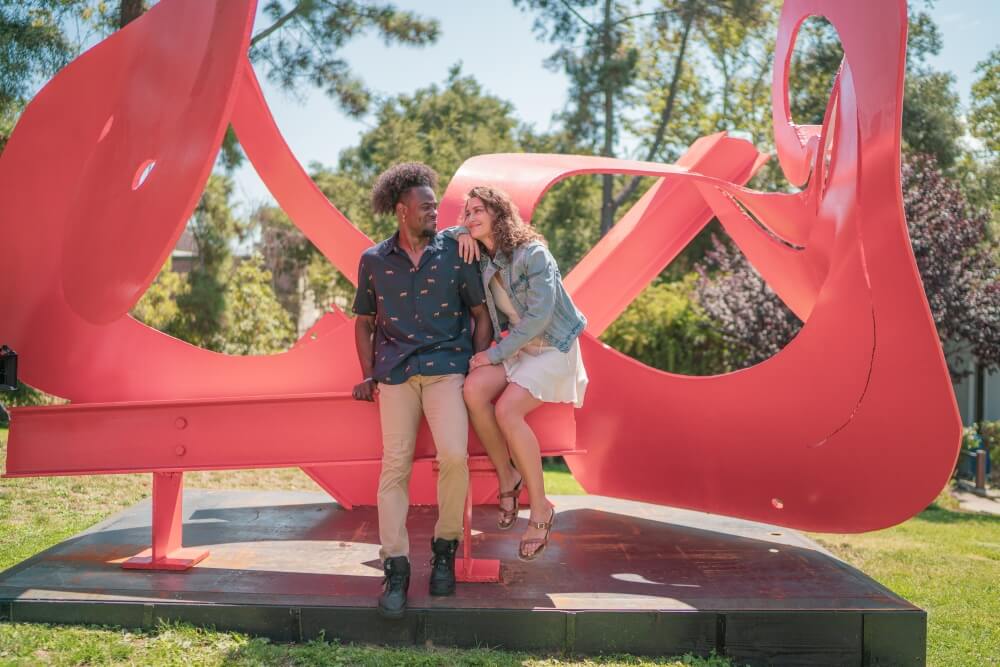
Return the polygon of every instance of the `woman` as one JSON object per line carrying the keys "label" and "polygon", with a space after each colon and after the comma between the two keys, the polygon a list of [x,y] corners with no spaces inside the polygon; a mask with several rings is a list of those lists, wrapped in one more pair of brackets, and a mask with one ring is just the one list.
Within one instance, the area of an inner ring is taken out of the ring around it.
{"label": "woman", "polygon": [[[499,486],[499,529],[510,529],[516,520],[521,486],[526,484],[531,501],[529,526],[520,543],[518,557],[525,561],[538,557],[547,545],[555,511],[545,494],[539,442],[524,418],[544,402],[572,403],[581,408],[588,380],[577,341],[587,322],[565,291],[557,264],[545,245],[543,237],[520,218],[517,208],[507,194],[493,187],[474,187],[466,196],[462,227],[453,227],[444,233],[458,240],[465,261],[479,260],[497,345],[472,357],[464,395],[475,430],[497,470]],[[506,338],[498,334],[507,329]]]}

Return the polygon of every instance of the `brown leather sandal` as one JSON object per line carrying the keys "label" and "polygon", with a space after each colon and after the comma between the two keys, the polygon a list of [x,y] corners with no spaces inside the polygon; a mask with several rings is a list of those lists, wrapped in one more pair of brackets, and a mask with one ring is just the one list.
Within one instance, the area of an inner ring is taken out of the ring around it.
{"label": "brown leather sandal", "polygon": [[516,521],[519,509],[519,498],[524,479],[521,477],[511,491],[503,492],[498,492],[498,503],[507,498],[513,498],[513,504],[512,509],[506,510],[500,507],[500,517],[498,520],[497,525],[500,530],[507,530],[511,528]]}
{"label": "brown leather sandal", "polygon": [[[533,560],[539,556],[548,544],[550,532],[554,522],[555,512],[554,505],[551,509],[550,518],[548,522],[533,522],[529,520],[529,526],[532,527],[545,530],[545,534],[543,538],[524,539],[520,541],[518,553],[518,558],[523,561],[529,561]],[[530,554],[525,554],[524,547],[535,544],[541,545]]]}

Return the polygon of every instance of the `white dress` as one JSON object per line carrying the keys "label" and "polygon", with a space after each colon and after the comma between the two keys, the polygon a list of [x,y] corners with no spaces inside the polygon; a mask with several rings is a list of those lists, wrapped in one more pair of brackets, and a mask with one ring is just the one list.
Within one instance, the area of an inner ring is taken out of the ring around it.
{"label": "white dress", "polygon": [[[572,403],[578,408],[582,407],[588,379],[582,359],[578,339],[574,341],[568,352],[562,352],[554,346],[548,345],[540,336],[532,340],[511,357],[503,361],[508,382],[512,382],[527,390],[537,399],[545,402]],[[495,305],[508,317],[511,325],[516,325],[520,319],[515,308],[496,274],[489,282]]]}

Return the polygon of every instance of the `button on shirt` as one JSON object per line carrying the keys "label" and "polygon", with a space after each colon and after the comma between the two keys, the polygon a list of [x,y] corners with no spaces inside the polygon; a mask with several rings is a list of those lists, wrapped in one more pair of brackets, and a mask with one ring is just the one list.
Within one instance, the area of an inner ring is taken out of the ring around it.
{"label": "button on shirt", "polygon": [[460,258],[457,241],[438,234],[428,244],[415,268],[406,252],[398,245],[398,233],[362,254],[358,273],[359,281],[353,307],[354,314],[375,316],[374,379],[384,384],[401,384],[414,375],[439,375],[468,372],[468,362],[473,353],[471,318],[469,308],[483,304],[485,299],[479,266],[467,264]]}

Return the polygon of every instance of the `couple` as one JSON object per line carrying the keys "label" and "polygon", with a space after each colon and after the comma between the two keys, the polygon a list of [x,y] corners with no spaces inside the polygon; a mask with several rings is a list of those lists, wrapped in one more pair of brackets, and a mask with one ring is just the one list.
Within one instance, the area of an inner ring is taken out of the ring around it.
{"label": "couple", "polygon": [[498,474],[500,511],[497,527],[508,530],[516,522],[520,489],[527,486],[531,501],[529,521],[517,554],[523,561],[537,558],[546,546],[556,510],[545,496],[539,443],[524,417],[544,402],[568,402],[581,407],[587,382],[577,339],[587,323],[563,288],[560,273],[541,236],[522,220],[508,195],[491,187],[474,187],[467,195],[460,225],[437,234],[436,172],[422,163],[396,164],[377,178],[371,195],[374,213],[396,215],[398,232],[362,254],[353,309],[356,315],[356,344],[364,380],[353,389],[354,399],[372,401],[378,396],[383,452],[378,492],[379,537],[386,580],[377,606],[384,617],[402,618],[410,576],[409,542],[405,524],[409,505],[408,489],[420,415],[426,416],[435,444],[439,469],[437,493],[439,513],[432,541],[430,595],[453,595],[455,588],[455,561],[469,483],[467,457],[469,417]]}

